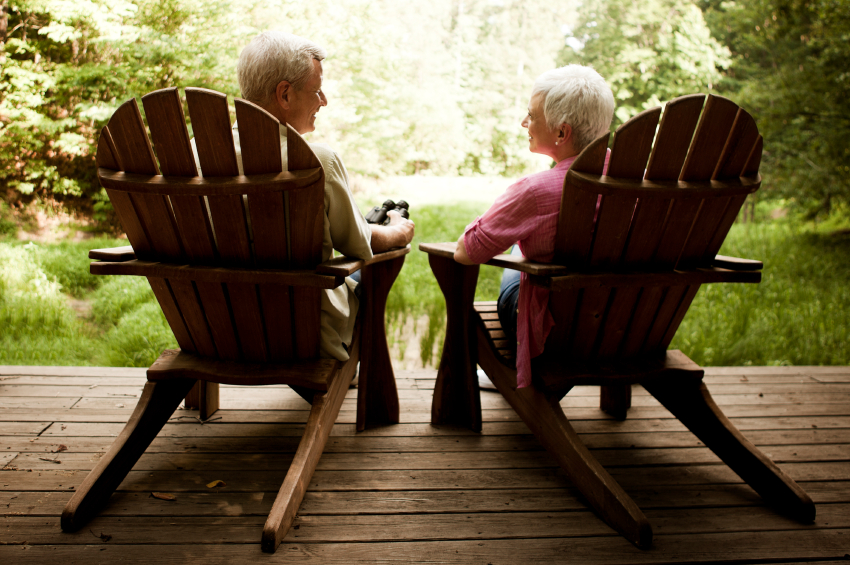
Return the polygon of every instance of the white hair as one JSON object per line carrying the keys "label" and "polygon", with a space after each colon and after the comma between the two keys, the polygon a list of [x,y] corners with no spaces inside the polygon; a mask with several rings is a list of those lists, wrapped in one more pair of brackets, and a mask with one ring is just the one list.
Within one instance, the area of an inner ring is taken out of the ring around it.
{"label": "white hair", "polygon": [[326,52],[323,48],[308,40],[292,34],[279,31],[266,31],[257,36],[242,50],[237,63],[237,77],[243,98],[265,107],[273,99],[278,84],[282,81],[288,81],[298,90],[308,81],[313,68],[312,60],[323,60],[326,56]]}
{"label": "white hair", "polygon": [[564,123],[571,125],[574,149],[580,151],[609,129],[614,110],[614,100],[612,92],[605,80],[593,68],[572,64],[545,72],[536,79],[531,95],[543,94],[544,117],[550,130],[554,130]]}

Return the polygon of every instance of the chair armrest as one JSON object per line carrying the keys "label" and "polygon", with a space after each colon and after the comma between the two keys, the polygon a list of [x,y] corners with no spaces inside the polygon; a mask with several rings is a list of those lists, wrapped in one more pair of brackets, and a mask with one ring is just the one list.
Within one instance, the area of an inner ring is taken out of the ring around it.
{"label": "chair armrest", "polygon": [[90,250],[88,256],[91,259],[113,262],[122,262],[136,259],[134,251],[131,245],[112,248],[94,249]]}
{"label": "chair armrest", "polygon": [[684,271],[642,272],[637,271],[625,272],[572,273],[564,276],[530,276],[530,282],[534,285],[560,292],[585,288],[618,287],[638,286],[643,287],[690,285],[714,283],[761,283],[762,273],[758,271],[737,271],[716,267],[711,267]]}
{"label": "chair armrest", "polygon": [[736,271],[755,271],[763,269],[763,262],[759,261],[725,256],[721,255],[716,255],[712,264],[715,267]]}
{"label": "chair armrest", "polygon": [[381,253],[375,254],[371,259],[367,260],[358,259],[345,256],[335,257],[317,266],[315,273],[334,276],[349,276],[365,266],[397,258],[409,253],[411,249],[410,244],[404,247],[394,249]]}
{"label": "chair armrest", "polygon": [[[560,265],[536,262],[532,261],[520,256],[502,254],[494,257],[483,264],[499,267],[512,269],[526,273],[530,275],[547,276],[554,276],[565,275],[571,272],[568,268]],[[419,245],[420,251],[446,258],[453,258],[456,248],[456,242],[446,242],[442,243],[423,243]]]}

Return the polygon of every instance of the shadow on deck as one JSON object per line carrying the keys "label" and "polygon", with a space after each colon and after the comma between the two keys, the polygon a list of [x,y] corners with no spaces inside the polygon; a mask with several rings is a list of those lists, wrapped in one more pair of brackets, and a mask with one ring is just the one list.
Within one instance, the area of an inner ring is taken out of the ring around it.
{"label": "shadow on deck", "polygon": [[[295,523],[275,555],[261,553],[261,528],[294,453],[309,405],[287,387],[221,387],[221,410],[205,423],[198,420],[196,411],[178,410],[113,497],[106,511],[75,535],[60,532],[59,515],[68,499],[129,418],[145,379],[145,369],[9,366],[0,368],[0,503],[4,516],[0,537],[0,562],[9,563],[201,562],[205,563],[282,562],[292,563],[423,562],[486,563],[753,563],[846,562],[850,555],[850,367],[758,367],[706,368],[706,380],[713,397],[738,428],[806,490],[817,504],[817,523],[805,526],[776,514],[642,388],[636,386],[628,421],[617,423],[598,409],[598,388],[577,387],[563,401],[566,413],[593,453],[643,509],[656,531],[653,549],[638,551],[595,516],[505,401],[496,393],[482,392],[483,433],[428,424],[435,371],[397,371],[403,423],[355,434],[356,390],[350,390]],[[151,492],[173,493],[174,502],[153,498]],[[207,488],[215,480],[225,481],[225,487]]]}

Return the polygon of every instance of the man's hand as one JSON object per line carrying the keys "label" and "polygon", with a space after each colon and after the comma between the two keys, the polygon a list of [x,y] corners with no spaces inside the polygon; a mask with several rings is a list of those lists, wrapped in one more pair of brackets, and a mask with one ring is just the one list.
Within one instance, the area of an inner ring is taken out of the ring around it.
{"label": "man's hand", "polygon": [[372,231],[371,244],[371,248],[374,253],[380,253],[393,248],[403,247],[410,243],[413,237],[415,225],[412,221],[404,218],[397,212],[393,210],[387,214],[390,219],[390,223],[386,226],[374,224],[369,224]]}

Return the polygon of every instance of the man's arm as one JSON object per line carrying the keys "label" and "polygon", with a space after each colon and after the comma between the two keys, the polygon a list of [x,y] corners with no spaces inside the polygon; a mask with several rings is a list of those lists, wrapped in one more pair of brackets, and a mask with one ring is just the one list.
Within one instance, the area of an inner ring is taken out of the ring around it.
{"label": "man's arm", "polygon": [[403,247],[410,243],[413,237],[415,225],[414,222],[404,218],[396,211],[389,211],[388,216],[391,222],[386,226],[374,224],[370,224],[371,232],[371,246],[373,253],[380,253],[393,248]]}

